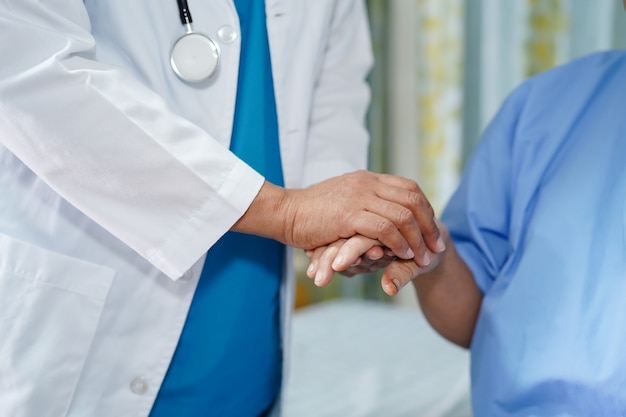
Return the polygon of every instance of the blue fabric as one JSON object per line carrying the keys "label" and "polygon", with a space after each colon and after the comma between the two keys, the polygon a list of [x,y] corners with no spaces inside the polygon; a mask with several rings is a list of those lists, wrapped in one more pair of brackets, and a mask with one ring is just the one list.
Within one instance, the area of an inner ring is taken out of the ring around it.
{"label": "blue fabric", "polygon": [[[279,289],[284,247],[277,242],[259,237],[229,232],[209,252],[177,349],[152,411],[151,417],[248,416],[263,415],[272,405],[279,391],[281,380],[281,361],[279,310]],[[242,45],[238,91],[231,150],[273,183],[282,185],[283,181],[279,150],[277,120],[265,19],[264,2],[249,0],[237,0],[236,4],[241,26]]]}
{"label": "blue fabric", "polygon": [[468,166],[459,187],[441,217],[450,230],[459,252],[469,265],[484,296],[471,348],[472,401],[475,416],[609,416],[626,415],[626,118],[626,53],[617,51],[593,55],[537,76],[520,86],[506,102],[487,130]]}

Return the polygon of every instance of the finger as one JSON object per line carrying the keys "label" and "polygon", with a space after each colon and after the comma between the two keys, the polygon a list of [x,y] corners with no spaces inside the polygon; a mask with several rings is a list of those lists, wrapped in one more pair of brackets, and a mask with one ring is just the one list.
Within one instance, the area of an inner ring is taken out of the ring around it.
{"label": "finger", "polygon": [[[445,226],[440,220],[435,217],[434,219],[436,227],[437,227],[439,236],[438,236],[436,244],[437,248],[437,250],[433,250],[433,248],[430,249],[437,253],[442,253],[445,251],[446,247],[444,237],[443,237]],[[446,232],[447,234],[447,229]]]}
{"label": "finger", "polygon": [[369,267],[363,265],[360,265],[356,266],[351,266],[347,269],[343,271],[338,271],[337,273],[341,274],[342,276],[349,277],[353,277],[353,276],[369,272]]}
{"label": "finger", "polygon": [[336,271],[343,271],[352,265],[356,265],[362,262],[361,256],[373,247],[379,247],[381,243],[376,240],[360,235],[356,235],[349,239],[340,247],[332,264],[332,268]]}
{"label": "finger", "polygon": [[[423,239],[421,229],[417,219],[413,211],[404,205],[393,202],[392,199],[397,199],[406,192],[403,189],[398,192],[390,191],[385,191],[385,195],[368,202],[371,212],[378,215],[390,223],[386,229],[381,228],[378,240],[389,247],[399,257],[405,259],[410,259],[414,257],[419,264],[425,266],[429,264],[431,260],[428,254],[427,247]],[[393,246],[396,232],[400,234],[409,247],[405,253],[400,252]],[[387,239],[392,243],[387,243]]]}
{"label": "finger", "polygon": [[311,250],[306,251],[307,255],[309,258],[310,263],[306,273],[307,276],[312,279],[314,278],[317,271],[319,260],[323,254],[327,247],[328,246],[324,246]]}
{"label": "finger", "polygon": [[336,259],[337,254],[346,241],[344,238],[333,243],[326,248],[319,259],[317,264],[314,282],[316,286],[324,286],[331,282],[335,272],[332,266],[333,261]]}
{"label": "finger", "polygon": [[385,254],[385,251],[383,247],[379,246],[373,246],[364,253],[363,257],[365,257],[368,259],[373,261],[381,259]]}
{"label": "finger", "polygon": [[[414,253],[409,244],[395,224],[387,217],[371,211],[359,211],[354,216],[351,223],[354,233],[379,241],[382,245],[387,247],[397,256],[404,259],[410,259],[414,257]],[[372,204],[380,204],[381,199],[377,199],[377,203]]]}
{"label": "finger", "polygon": [[379,180],[387,185],[396,187],[400,188],[414,192],[423,192],[419,186],[415,181],[402,176],[384,173],[377,173],[376,175]]}
{"label": "finger", "polygon": [[372,261],[369,263],[362,265],[363,270],[367,267],[367,270],[363,272],[376,272],[387,267],[390,263],[398,259],[395,255],[391,257],[384,257],[378,260]]}
{"label": "finger", "polygon": [[[356,267],[362,265],[363,261],[363,257],[360,257],[356,259],[356,261],[351,264],[350,267]],[[338,272],[340,271],[336,270],[334,266],[333,265],[333,269],[334,269]]]}
{"label": "finger", "polygon": [[375,272],[387,267],[390,263],[398,258],[394,254],[387,255],[385,252],[384,256],[376,260],[372,260],[364,256],[361,257],[362,261],[358,266],[352,265],[344,271],[337,271],[341,274],[347,276],[353,276],[357,274],[370,273]]}
{"label": "finger", "polygon": [[382,200],[374,203],[373,211],[380,215],[391,219],[406,239],[416,255],[416,259],[420,265],[426,266],[431,262],[426,249],[439,253],[446,249],[430,202],[421,191],[416,192],[391,186],[376,190],[378,195]]}
{"label": "finger", "polygon": [[[424,193],[415,181],[399,176],[388,174],[378,174],[380,181],[390,186],[385,189],[388,191],[393,191],[395,187],[405,190],[406,203],[408,206],[401,200],[393,200],[410,208],[413,212],[421,228],[425,243],[432,252],[439,253],[445,251],[445,244],[440,232],[438,222],[435,217],[433,209]],[[414,210],[417,206],[417,211]]]}
{"label": "finger", "polygon": [[385,270],[381,279],[381,285],[384,292],[391,296],[395,296],[406,284],[419,275],[422,269],[418,264],[410,260],[402,260],[398,259],[390,264]]}
{"label": "finger", "polygon": [[[392,259],[389,259],[384,262],[380,260],[368,264],[364,263],[360,265],[356,266],[351,266],[347,269],[343,271],[337,271],[342,275],[349,277],[361,274],[370,273],[376,272],[388,266]],[[393,259],[397,259],[394,255]]]}

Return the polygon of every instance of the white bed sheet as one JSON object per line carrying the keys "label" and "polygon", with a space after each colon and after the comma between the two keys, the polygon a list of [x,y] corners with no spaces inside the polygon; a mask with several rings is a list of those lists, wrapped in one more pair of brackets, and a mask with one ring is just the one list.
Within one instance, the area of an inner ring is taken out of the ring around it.
{"label": "white bed sheet", "polygon": [[285,400],[284,417],[471,417],[469,395],[469,361],[468,352],[449,343],[436,334],[428,324],[419,309],[376,302],[356,300],[340,300],[318,304],[298,310],[294,315],[290,372]]}

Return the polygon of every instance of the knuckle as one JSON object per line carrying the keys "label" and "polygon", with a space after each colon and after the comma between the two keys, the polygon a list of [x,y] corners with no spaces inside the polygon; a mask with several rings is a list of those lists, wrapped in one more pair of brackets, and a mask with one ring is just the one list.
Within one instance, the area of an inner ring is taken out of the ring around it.
{"label": "knuckle", "polygon": [[353,189],[357,189],[366,179],[366,173],[362,170],[349,173],[342,176],[342,184]]}
{"label": "knuckle", "polygon": [[381,236],[387,237],[391,235],[395,232],[396,228],[394,224],[390,221],[387,219],[383,219],[378,222],[376,229],[377,233]]}
{"label": "knuckle", "polygon": [[406,283],[413,279],[419,271],[419,266],[414,262],[410,262],[404,261],[406,262],[399,262],[396,264],[401,282]]}
{"label": "knuckle", "polygon": [[415,223],[415,219],[412,211],[407,208],[402,208],[398,213],[397,218],[397,222],[399,225],[406,226],[411,225]]}
{"label": "knuckle", "polygon": [[[435,218],[435,214],[434,210],[429,201],[423,194],[417,194],[413,199],[413,203],[417,207],[420,214],[420,218],[424,218],[433,219]],[[433,227],[436,229],[437,227],[434,221],[432,221],[429,227]]]}
{"label": "knuckle", "polygon": [[430,204],[426,198],[422,193],[418,192],[411,192],[408,194],[407,201],[408,199],[408,204],[414,207],[417,207],[423,210],[424,209],[430,209]]}
{"label": "knuckle", "polygon": [[414,193],[421,193],[421,189],[416,181],[408,179],[406,179],[406,188]]}

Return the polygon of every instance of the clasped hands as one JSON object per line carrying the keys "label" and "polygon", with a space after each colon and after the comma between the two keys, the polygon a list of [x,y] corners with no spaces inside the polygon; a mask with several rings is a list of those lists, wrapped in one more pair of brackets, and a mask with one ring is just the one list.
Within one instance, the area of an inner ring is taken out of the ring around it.
{"label": "clasped hands", "polygon": [[[379,240],[358,234],[348,238],[341,238],[329,244],[305,251],[310,263],[306,273],[309,278],[314,279],[315,285],[324,286],[331,282],[336,272],[349,277],[360,274],[384,270],[381,280],[383,291],[391,296],[396,295],[400,289],[417,276],[430,271],[439,264],[445,247],[443,233],[447,234],[447,230],[436,218],[430,204],[417,184],[405,178],[383,175],[378,178],[391,187],[404,188],[404,193],[400,190],[395,190],[398,194],[390,193],[378,194],[378,198],[389,199],[390,204],[399,204],[402,208],[404,219],[400,223],[389,219],[398,229],[410,246],[410,251],[398,253],[386,246]],[[385,215],[382,211],[378,215]]]}
{"label": "clasped hands", "polygon": [[415,259],[406,259],[398,258],[390,249],[383,246],[379,241],[361,235],[357,235],[347,239],[340,239],[331,244],[305,251],[311,263],[306,272],[308,277],[314,280],[315,286],[324,286],[330,283],[336,272],[349,277],[365,273],[374,272],[384,269],[381,279],[381,285],[384,292],[391,296],[395,295],[408,283],[419,275],[429,272],[438,266],[444,252],[433,252],[429,249],[427,263],[421,264]]}
{"label": "clasped hands", "polygon": [[433,267],[439,260],[445,249],[445,243],[431,205],[416,182],[402,177],[365,171],[357,171],[332,178],[304,189],[287,189],[265,182],[258,194],[246,212],[234,226],[232,230],[271,238],[296,248],[304,248],[311,257],[311,266],[307,274],[315,279],[317,285],[327,285],[336,270],[348,275],[386,267],[382,284],[384,291],[394,296],[400,288],[419,273]]}

